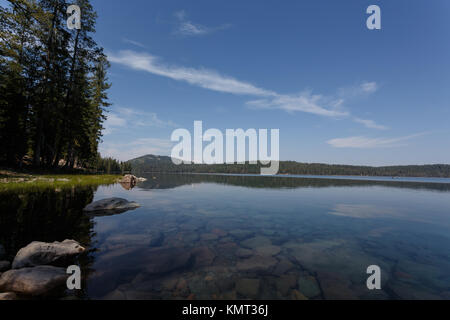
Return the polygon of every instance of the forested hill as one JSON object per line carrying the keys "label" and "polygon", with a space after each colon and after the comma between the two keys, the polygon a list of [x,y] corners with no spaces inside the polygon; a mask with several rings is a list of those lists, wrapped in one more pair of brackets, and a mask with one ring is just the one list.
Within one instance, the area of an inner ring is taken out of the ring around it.
{"label": "forested hill", "polygon": [[0,6],[0,166],[22,167],[24,160],[32,162],[35,168],[55,168],[62,165],[67,168],[82,167],[93,167],[97,162],[98,150],[106,108],[109,104],[106,92],[110,86],[106,72],[109,64],[103,50],[94,40],[96,14],[89,0],[79,0],[75,2],[81,9],[81,29],[69,29],[67,25],[67,8],[75,1],[63,0],[8,0],[7,6]]}
{"label": "forested hill", "polygon": [[[450,178],[450,165],[438,165],[397,166],[377,167],[340,165],[314,164],[302,163],[291,161],[281,161],[279,174],[318,175],[343,175],[366,176],[419,177],[445,177]],[[235,164],[231,165],[182,165],[178,166],[173,164],[170,157],[162,156],[148,155],[128,161],[130,162],[133,171],[137,173],[154,172],[218,173],[247,174],[260,174],[260,165],[242,165]]]}

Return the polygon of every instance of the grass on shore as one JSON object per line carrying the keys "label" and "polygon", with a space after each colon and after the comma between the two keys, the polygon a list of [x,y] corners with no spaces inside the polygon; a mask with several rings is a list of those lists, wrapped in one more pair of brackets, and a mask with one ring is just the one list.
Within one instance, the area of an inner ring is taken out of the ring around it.
{"label": "grass on shore", "polygon": [[58,189],[71,187],[74,186],[92,186],[116,183],[122,177],[121,175],[91,174],[35,174],[19,173],[1,170],[0,173],[0,192],[5,191],[29,191],[50,188]]}

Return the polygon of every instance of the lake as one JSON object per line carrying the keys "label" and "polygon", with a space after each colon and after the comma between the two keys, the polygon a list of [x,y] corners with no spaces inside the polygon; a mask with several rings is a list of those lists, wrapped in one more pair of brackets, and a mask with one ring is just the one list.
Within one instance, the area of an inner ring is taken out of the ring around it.
{"label": "lake", "polygon": [[[76,240],[89,249],[76,261],[82,266],[82,290],[76,293],[66,292],[62,294],[83,299],[413,299],[450,299],[450,184],[444,180],[426,179],[349,180],[337,177],[267,177],[255,176],[154,174],[146,176],[148,180],[129,190],[117,185],[15,193],[8,192],[0,193],[0,243],[4,244],[10,257],[31,241],[61,241],[68,238]],[[83,213],[82,209],[90,202],[111,197],[119,197],[140,203],[142,208],[116,215],[92,217]],[[368,277],[367,268],[374,264],[381,268],[382,290],[368,290],[366,283]]]}

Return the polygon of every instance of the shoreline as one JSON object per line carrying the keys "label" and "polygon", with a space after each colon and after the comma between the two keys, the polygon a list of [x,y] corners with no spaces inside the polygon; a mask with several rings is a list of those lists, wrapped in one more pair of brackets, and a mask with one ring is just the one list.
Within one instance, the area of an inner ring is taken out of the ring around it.
{"label": "shoreline", "polygon": [[84,172],[75,173],[63,172],[59,171],[54,173],[28,173],[3,169],[5,170],[0,170],[0,191],[5,191],[17,189],[48,188],[59,188],[70,187],[76,185],[85,186],[117,183],[123,175],[119,174],[92,174]]}

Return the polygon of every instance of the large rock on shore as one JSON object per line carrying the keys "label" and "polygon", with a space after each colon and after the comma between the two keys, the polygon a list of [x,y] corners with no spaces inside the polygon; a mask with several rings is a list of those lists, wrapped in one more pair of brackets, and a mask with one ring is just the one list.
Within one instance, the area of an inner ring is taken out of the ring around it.
{"label": "large rock on shore", "polygon": [[134,185],[138,182],[136,181],[138,181],[136,176],[132,175],[125,175],[120,181],[120,183],[126,183]]}
{"label": "large rock on shore", "polygon": [[18,300],[18,299],[17,295],[13,292],[9,292],[5,293],[0,293],[0,301],[7,301]]}
{"label": "large rock on shore", "polygon": [[144,178],[139,178],[133,175],[128,175],[130,174],[126,175],[118,182],[122,185],[122,186],[124,189],[129,190],[133,189],[139,181],[140,182],[144,182],[148,180]]}
{"label": "large rock on shore", "polygon": [[109,198],[98,201],[94,202],[85,207],[84,211],[90,215],[98,216],[111,215],[122,213],[127,211],[136,209],[140,207],[139,203],[129,201],[125,199],[119,198]]}
{"label": "large rock on shore", "polygon": [[85,249],[77,242],[73,240],[66,240],[62,242],[45,243],[43,242],[33,242],[19,251],[14,260],[12,266],[13,269],[17,269],[42,265],[58,265],[62,263],[65,263],[75,256],[85,251]]}
{"label": "large rock on shore", "polygon": [[25,268],[17,270],[11,270],[3,273],[0,279],[0,292],[12,292],[29,296],[39,296],[44,295],[56,289],[65,285],[68,277],[65,269],[51,266],[39,266],[31,268]]}

